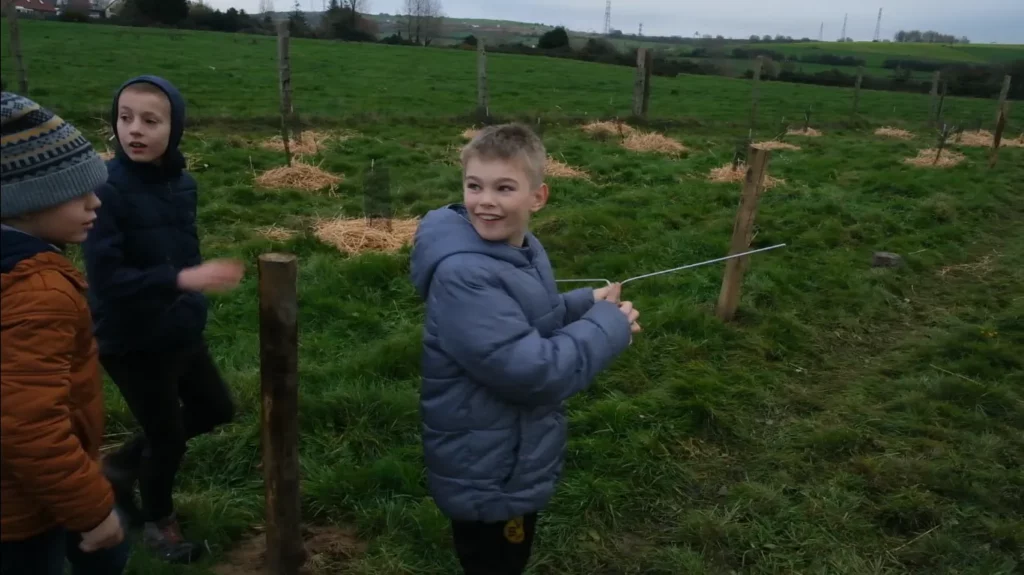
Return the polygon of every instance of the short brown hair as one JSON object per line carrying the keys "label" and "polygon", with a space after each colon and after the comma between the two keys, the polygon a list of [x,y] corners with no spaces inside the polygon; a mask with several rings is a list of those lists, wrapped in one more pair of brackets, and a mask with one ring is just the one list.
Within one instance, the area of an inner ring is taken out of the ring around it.
{"label": "short brown hair", "polygon": [[464,170],[470,159],[476,158],[490,160],[513,161],[522,161],[532,186],[540,186],[543,182],[546,159],[546,152],[543,142],[530,128],[522,124],[515,123],[485,127],[461,151],[461,161]]}

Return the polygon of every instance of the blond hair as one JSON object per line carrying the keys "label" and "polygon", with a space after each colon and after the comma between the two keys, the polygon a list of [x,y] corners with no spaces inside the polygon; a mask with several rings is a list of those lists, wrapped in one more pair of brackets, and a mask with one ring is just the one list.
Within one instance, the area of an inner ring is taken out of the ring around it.
{"label": "blond hair", "polygon": [[522,124],[514,123],[485,127],[461,151],[461,160],[464,171],[469,159],[497,160],[509,162],[518,161],[523,162],[523,166],[532,186],[537,187],[543,183],[546,159],[546,152],[543,142],[530,128]]}

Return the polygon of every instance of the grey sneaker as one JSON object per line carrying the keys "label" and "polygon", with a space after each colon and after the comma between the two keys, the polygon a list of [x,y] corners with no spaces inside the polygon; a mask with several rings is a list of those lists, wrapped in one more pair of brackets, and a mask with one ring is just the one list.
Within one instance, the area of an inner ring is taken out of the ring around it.
{"label": "grey sneaker", "polygon": [[176,516],[174,515],[157,522],[146,522],[143,531],[143,545],[158,557],[169,563],[182,564],[192,563],[198,559],[202,551],[201,547],[184,539]]}

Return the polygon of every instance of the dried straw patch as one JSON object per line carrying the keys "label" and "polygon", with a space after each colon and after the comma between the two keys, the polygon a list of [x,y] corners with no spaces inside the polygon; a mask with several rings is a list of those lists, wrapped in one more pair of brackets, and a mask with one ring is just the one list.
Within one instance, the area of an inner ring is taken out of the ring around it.
{"label": "dried straw patch", "polygon": [[798,146],[777,140],[770,140],[753,144],[753,147],[758,149],[771,151],[780,150],[797,151],[802,149]]}
{"label": "dried straw patch", "polygon": [[564,163],[554,158],[549,156],[545,165],[545,176],[560,178],[570,178],[589,179],[590,177],[587,172]]}
{"label": "dried straw patch", "polygon": [[408,220],[394,219],[319,219],[314,226],[314,232],[317,238],[349,254],[356,254],[369,251],[376,252],[395,252],[412,243],[419,221],[415,219]]}
{"label": "dried straw patch", "polygon": [[600,122],[593,122],[580,127],[585,132],[592,135],[628,136],[635,133],[636,129],[629,125],[621,122],[612,122],[602,121]]}
{"label": "dried straw patch", "polygon": [[[971,147],[992,147],[994,143],[994,135],[987,130],[979,130],[977,131],[965,131],[954,141],[958,144]],[[1000,143],[1000,147],[1024,147],[1024,133],[1019,138],[1015,139],[1004,136]]]}
{"label": "dried straw patch", "polygon": [[110,150],[97,153],[102,160],[107,161],[115,157],[115,152]]}
{"label": "dried straw patch", "polygon": [[640,152],[652,152],[666,154],[679,154],[689,150],[679,142],[673,139],[657,133],[634,132],[626,137],[622,143],[623,147],[630,150]]}
{"label": "dried straw patch", "polygon": [[787,135],[792,136],[815,137],[819,137],[823,135],[821,132],[813,128],[807,128],[806,130],[802,129],[793,129],[787,130]]}
{"label": "dried straw patch", "polygon": [[[711,170],[708,175],[707,181],[715,183],[735,183],[745,181],[747,167],[745,162],[739,162],[736,169],[733,169],[732,163],[728,163],[718,168]],[[780,178],[776,178],[766,174],[764,184],[764,189],[770,189],[778,185],[784,185],[786,181]]]}
{"label": "dried straw patch", "polygon": [[477,136],[480,132],[479,129],[472,128],[468,128],[462,132],[462,137],[467,140],[471,140]]}
{"label": "dried straw patch", "polygon": [[912,133],[902,129],[891,127],[883,127],[876,130],[874,134],[879,136],[896,139],[909,140],[916,136]]}
{"label": "dried straw patch", "polygon": [[256,178],[256,183],[260,186],[266,188],[291,188],[309,191],[317,191],[327,188],[333,189],[337,184],[343,181],[343,177],[326,172],[318,167],[303,162],[299,159],[293,159],[292,166],[285,166],[268,170]]}
{"label": "dried straw patch", "polygon": [[904,159],[904,163],[920,167],[936,167],[943,168],[956,166],[966,159],[964,155],[952,150],[944,149],[937,162],[935,161],[938,150],[933,148],[929,149],[920,150],[915,158],[908,158]]}
{"label": "dried straw patch", "polygon": [[965,274],[980,278],[994,271],[994,262],[999,256],[998,252],[993,252],[992,254],[986,255],[977,261],[968,263],[946,266],[939,270],[938,275],[944,278],[950,275],[954,275]]}
{"label": "dried straw patch", "polygon": [[[292,137],[289,142],[290,150],[293,154],[310,155],[315,155],[321,150],[326,142],[334,138],[347,139],[349,136],[336,136],[330,133],[308,130],[300,133],[298,138]],[[274,151],[284,151],[283,141],[280,134],[264,141],[260,144],[262,148]]]}
{"label": "dried straw patch", "polygon": [[255,232],[273,241],[286,241],[294,237],[297,233],[297,231],[274,225],[257,228]]}

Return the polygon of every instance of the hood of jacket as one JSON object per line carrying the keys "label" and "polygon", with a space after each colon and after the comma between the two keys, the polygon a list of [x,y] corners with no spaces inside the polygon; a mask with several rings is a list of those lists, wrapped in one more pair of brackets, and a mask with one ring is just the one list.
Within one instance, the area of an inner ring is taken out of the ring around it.
{"label": "hood of jacket", "polygon": [[115,155],[122,164],[143,174],[151,173],[156,176],[165,177],[177,176],[186,166],[185,158],[179,148],[184,133],[186,113],[186,103],[184,97],[176,87],[166,79],[151,75],[143,75],[131,79],[124,83],[117,91],[114,97],[111,114],[111,124],[116,135],[118,120],[118,104],[121,93],[129,86],[141,83],[147,83],[157,87],[167,96],[171,106],[171,131],[166,151],[159,166],[136,162],[130,158],[121,146],[118,136],[114,138]]}
{"label": "hood of jacket", "polygon": [[[84,289],[87,285],[80,273],[56,246],[29,234],[9,227],[5,226],[0,230],[0,271],[3,275],[0,289],[5,289],[42,270],[52,270],[60,272],[79,289]],[[29,260],[33,260],[29,264],[20,265]]]}
{"label": "hood of jacket", "polygon": [[420,297],[425,299],[435,271],[441,262],[451,256],[462,253],[476,253],[507,262],[518,268],[530,267],[533,263],[533,255],[538,252],[537,239],[530,233],[526,233],[526,243],[524,248],[516,248],[504,242],[497,242],[486,240],[477,233],[468,218],[468,212],[463,204],[451,204],[431,211],[422,219],[415,234],[411,256],[411,279]]}

